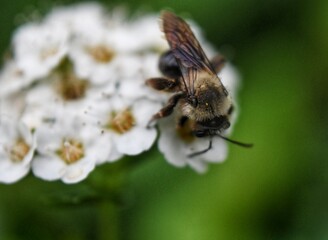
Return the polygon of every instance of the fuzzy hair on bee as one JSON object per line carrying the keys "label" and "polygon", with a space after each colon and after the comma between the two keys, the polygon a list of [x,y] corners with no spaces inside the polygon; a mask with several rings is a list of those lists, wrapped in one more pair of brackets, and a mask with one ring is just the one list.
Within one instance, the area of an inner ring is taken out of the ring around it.
{"label": "fuzzy hair on bee", "polygon": [[166,105],[157,113],[152,117],[149,124],[161,118],[169,116],[173,111],[175,107],[179,107],[181,118],[178,122],[181,126],[187,121],[191,121],[193,126],[191,130],[193,135],[197,137],[210,137],[209,146],[204,150],[191,154],[190,157],[196,156],[206,152],[212,148],[212,137],[218,136],[226,140],[241,146],[250,147],[252,144],[246,144],[235,141],[222,136],[222,132],[230,127],[230,118],[233,111],[233,105],[232,100],[228,92],[217,75],[223,67],[225,60],[221,55],[217,55],[210,61],[207,57],[198,41],[187,23],[181,18],[177,16],[172,12],[164,11],[161,16],[162,23],[161,28],[170,47],[168,51],[162,54],[159,61],[159,68],[164,77],[152,78],[146,81],[147,85],[157,90],[175,93],[168,101]]}

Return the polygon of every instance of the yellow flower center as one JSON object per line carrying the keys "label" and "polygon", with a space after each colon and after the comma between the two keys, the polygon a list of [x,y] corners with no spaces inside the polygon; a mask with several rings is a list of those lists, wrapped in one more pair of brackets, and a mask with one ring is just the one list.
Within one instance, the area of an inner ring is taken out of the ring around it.
{"label": "yellow flower center", "polygon": [[112,112],[108,123],[106,127],[116,132],[117,133],[122,134],[128,132],[135,124],[135,119],[134,117],[129,109],[126,109],[120,112]]}
{"label": "yellow flower center", "polygon": [[83,144],[79,141],[74,139],[66,139],[62,141],[61,148],[56,151],[57,154],[65,163],[70,164],[77,162],[79,160],[84,157],[84,148]]}
{"label": "yellow flower center", "polygon": [[68,101],[72,101],[82,99],[85,95],[89,85],[89,83],[87,80],[78,78],[75,73],[73,68],[73,64],[71,62],[68,58],[64,58],[58,66],[52,73],[52,77],[54,81],[54,86],[58,93],[62,98],[63,100]]}
{"label": "yellow flower center", "polygon": [[94,60],[100,63],[107,63],[111,61],[114,57],[115,56],[115,52],[111,49],[104,45],[99,45],[91,47],[86,47],[86,51],[92,56]]}
{"label": "yellow flower center", "polygon": [[178,135],[184,142],[189,143],[193,142],[195,140],[195,136],[192,133],[193,123],[192,121],[188,119],[183,125],[184,126],[177,126],[176,129]]}
{"label": "yellow flower center", "polygon": [[21,138],[20,137],[8,151],[8,154],[11,161],[17,163],[23,161],[24,158],[28,153],[30,149],[30,146]]}
{"label": "yellow flower center", "polygon": [[86,80],[80,79],[76,77],[72,72],[71,74],[67,73],[65,74],[64,75],[63,73],[58,82],[57,89],[62,98],[67,101],[80,99],[84,97],[87,89],[90,83]]}

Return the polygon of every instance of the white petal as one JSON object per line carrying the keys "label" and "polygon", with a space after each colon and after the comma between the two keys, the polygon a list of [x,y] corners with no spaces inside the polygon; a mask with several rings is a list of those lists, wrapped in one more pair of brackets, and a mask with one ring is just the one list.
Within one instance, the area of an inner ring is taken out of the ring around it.
{"label": "white petal", "polygon": [[123,154],[116,149],[118,148],[114,145],[113,145],[109,156],[108,157],[108,162],[112,162],[116,161],[120,159],[125,155]]}
{"label": "white petal", "polygon": [[144,151],[148,150],[151,147],[155,140],[157,134],[155,129],[148,129],[141,127],[136,126],[129,131],[125,133],[120,135],[116,134],[113,136],[116,147],[119,152],[124,154],[131,155],[135,155],[139,154]]}
{"label": "white petal", "polygon": [[188,159],[188,165],[192,168],[197,172],[201,174],[206,172],[208,168],[208,167],[207,163],[199,159],[195,158],[192,158]]}
{"label": "white petal", "polygon": [[240,77],[238,72],[237,71],[231,64],[227,63],[224,67],[219,74],[219,76],[223,84],[231,95],[234,100],[236,97],[240,81]]}
{"label": "white petal", "polygon": [[149,121],[154,114],[158,112],[161,108],[162,107],[160,103],[145,99],[141,99],[137,101],[136,101],[133,106],[133,116],[135,117],[136,121],[139,126],[146,127]]}
{"label": "white petal", "polygon": [[92,159],[87,159],[94,156],[87,156],[83,159],[81,159],[75,163],[67,166],[66,171],[63,177],[62,178],[63,182],[68,183],[76,183],[81,181],[85,179],[92,170],[94,169],[95,165],[95,161]]}
{"label": "white petal", "polygon": [[[139,76],[135,76],[134,78],[127,78],[123,80],[125,81],[120,82],[120,85],[118,90],[118,94],[125,98],[133,100],[144,98],[151,100],[153,102],[165,103],[167,101],[170,96],[170,94],[162,92],[157,91],[146,85],[145,81],[145,77],[140,78]],[[155,76],[157,75],[152,75]]]}
{"label": "white petal", "polygon": [[144,75],[144,79],[146,79],[154,77],[159,77],[162,75],[160,71],[159,70],[158,64],[159,62],[160,54],[156,53],[157,54],[151,53],[148,54],[143,56],[142,59],[143,67],[142,71]]}
{"label": "white petal", "polygon": [[41,84],[37,86],[28,91],[26,98],[26,103],[27,101],[28,106],[34,104],[38,106],[41,106],[50,102],[55,102],[59,101],[59,97],[52,87],[52,85],[50,84]]}
{"label": "white petal", "polygon": [[[2,158],[4,157],[0,152],[0,182],[7,183],[13,183],[19,180],[25,176],[26,176],[30,169],[30,164],[25,164],[25,165],[18,163],[14,163],[8,159]],[[1,153],[1,149],[0,151]]]}
{"label": "white petal", "polygon": [[16,121],[19,119],[26,106],[24,94],[12,94],[11,96],[3,98],[0,95],[0,121],[1,123],[1,119],[6,118],[4,117],[10,118]]}
{"label": "white petal", "polygon": [[64,133],[65,129],[61,129],[51,126],[53,127],[46,125],[42,125],[36,130],[35,134],[37,139],[38,146],[37,147],[38,152],[42,154],[52,154],[57,150],[59,149],[62,143]]}
{"label": "white petal", "polygon": [[35,144],[36,140],[35,142],[35,137],[33,137],[33,136],[30,129],[22,122],[21,121],[17,123],[17,129],[19,132],[20,137],[22,137],[27,144],[31,146]]}
{"label": "white petal", "polygon": [[19,136],[19,131],[18,126],[16,120],[10,117],[4,116],[0,116],[0,134],[1,138],[0,140],[0,144],[5,144],[16,141]]}
{"label": "white petal", "polygon": [[142,59],[139,55],[135,54],[122,54],[118,56],[117,55],[116,59],[118,63],[118,73],[121,78],[134,78],[141,74],[141,69],[142,69],[144,65],[143,64]]}
{"label": "white petal", "polygon": [[107,134],[103,132],[99,129],[95,127],[90,126],[86,126],[81,130],[80,131],[80,135],[81,139],[84,139],[85,143],[85,150],[87,151],[87,155],[92,156],[93,160],[91,161],[95,161],[97,164],[101,164],[106,161],[107,161],[112,151],[113,146],[111,138]]}
{"label": "white petal", "polygon": [[37,79],[45,76],[57,65],[67,52],[68,44],[67,46],[68,37],[67,32],[65,29],[50,25],[46,25],[30,23],[20,27],[16,32],[13,41],[15,59],[19,68],[30,78]]}
{"label": "white petal", "polygon": [[200,158],[204,161],[211,162],[216,162],[216,163],[224,161],[227,157],[227,144],[223,139],[217,138],[213,138],[212,143],[212,149],[201,155],[200,154]]}
{"label": "white petal", "polygon": [[67,165],[58,157],[54,155],[53,156],[49,155],[37,155],[34,159],[32,163],[32,170],[35,176],[36,176],[42,179],[51,181],[60,179],[65,173],[66,171]]}
{"label": "white petal", "polygon": [[138,37],[137,39],[136,35],[131,33],[130,28],[125,26],[126,25],[122,25],[120,26],[115,28],[109,29],[106,41],[109,45],[113,47],[117,52],[121,53],[125,53],[134,52],[140,50],[139,45],[137,42]]}
{"label": "white petal", "polygon": [[8,96],[14,93],[16,93],[26,87],[33,82],[33,79],[26,76],[26,74],[18,67],[16,62],[12,60],[10,61],[5,63],[5,65],[1,71],[0,76],[0,96]]}
{"label": "white petal", "polygon": [[20,121],[19,126],[20,135],[24,140],[25,142],[29,147],[30,148],[28,152],[24,157],[24,158],[21,163],[22,165],[26,165],[30,166],[30,164],[34,156],[37,145],[36,135],[34,133],[32,134],[30,129],[24,124],[21,122]]}
{"label": "white petal", "polygon": [[135,41],[138,41],[138,45],[137,45],[139,49],[157,49],[158,51],[162,51],[168,49],[168,45],[164,38],[159,26],[158,20],[158,16],[154,15],[150,15],[136,20],[134,20],[131,31],[136,36],[139,38],[135,38]]}
{"label": "white petal", "polygon": [[[8,183],[12,183],[17,181],[25,176],[29,172],[30,168],[30,164],[33,157],[36,146],[35,138],[31,134],[28,130],[27,127],[20,122],[17,122],[13,120],[8,119],[1,119],[0,128],[0,134],[1,138],[0,149],[0,182]],[[17,138],[20,138],[22,136],[23,138],[30,147],[29,151],[20,162],[14,162],[10,159],[6,152],[5,145],[10,145],[17,141]],[[6,121],[8,120],[11,122],[9,123]]]}
{"label": "white petal", "polygon": [[178,167],[182,167],[186,165],[187,161],[187,158],[185,152],[183,151],[185,147],[182,143],[182,142],[177,139],[174,135],[166,131],[162,131],[160,135],[160,137],[158,141],[158,146],[159,150],[163,153],[166,160],[171,164]]}
{"label": "white petal", "polygon": [[187,161],[186,151],[187,151],[186,147],[176,134],[175,130],[176,129],[170,125],[175,124],[175,123],[172,116],[165,119],[163,119],[160,123],[160,129],[161,131],[160,136],[158,142],[158,146],[159,150],[163,153],[166,160],[170,163],[178,167],[181,167],[186,165]]}

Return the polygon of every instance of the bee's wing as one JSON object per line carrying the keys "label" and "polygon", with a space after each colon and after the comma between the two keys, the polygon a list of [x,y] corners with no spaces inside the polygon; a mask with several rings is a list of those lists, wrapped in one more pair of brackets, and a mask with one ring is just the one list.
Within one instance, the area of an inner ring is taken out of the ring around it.
{"label": "bee's wing", "polygon": [[190,95],[194,95],[194,83],[197,78],[198,72],[207,73],[211,77],[217,77],[216,73],[195,36],[187,23],[182,19],[174,14],[166,11],[162,13],[162,29],[173,53],[180,67],[182,73],[184,84],[187,90]]}

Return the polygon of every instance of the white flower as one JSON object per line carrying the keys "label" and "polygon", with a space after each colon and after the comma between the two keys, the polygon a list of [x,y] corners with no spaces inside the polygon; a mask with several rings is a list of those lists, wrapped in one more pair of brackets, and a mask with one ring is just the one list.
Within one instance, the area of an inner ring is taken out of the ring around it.
{"label": "white flower", "polygon": [[143,64],[142,73],[146,79],[156,76],[158,76],[161,74],[159,70],[159,64],[160,54],[158,53],[148,53],[141,56],[141,61]]}
{"label": "white flower", "polygon": [[129,78],[123,79],[125,80],[121,82],[117,91],[120,95],[127,99],[134,100],[142,98],[146,98],[152,101],[153,102],[165,103],[169,96],[169,94],[161,93],[159,93],[153,89],[152,89],[148,86],[146,84],[144,80],[145,79],[140,76],[136,76],[135,78]]}
{"label": "white flower", "polygon": [[[158,143],[159,150],[163,153],[168,162],[178,167],[183,167],[188,165],[198,172],[201,173],[206,172],[208,163],[223,162],[227,155],[227,143],[221,138],[213,136],[212,140],[212,148],[205,152],[205,153],[190,157],[190,155],[204,150],[208,148],[210,139],[209,137],[201,138],[197,138],[191,134],[191,126],[188,125],[188,121],[181,127],[177,126],[177,116],[179,115],[176,111],[172,116],[159,120],[160,135]],[[234,99],[238,88],[239,78],[238,74],[230,64],[227,64],[219,75],[222,82],[229,92],[229,93]],[[236,118],[236,109],[234,111],[230,120],[231,126],[228,130],[224,132],[224,135],[230,134]],[[237,104],[234,103],[235,109]]]}
{"label": "white flower", "polygon": [[[152,145],[156,139],[157,131],[154,129],[149,129],[146,127],[149,120],[153,114],[157,111],[161,104],[151,102],[145,99],[140,99],[132,102],[119,96],[114,96],[99,102],[92,108],[88,109],[87,115],[101,127],[108,138],[108,142],[113,142],[114,147],[121,156],[124,154],[129,155],[137,155],[144,151],[148,150]],[[117,160],[120,155],[109,157],[109,161]]]}
{"label": "white flower", "polygon": [[[134,19],[129,22],[126,18],[120,22],[110,18],[108,19],[107,24],[99,24],[91,28],[85,28],[79,32],[79,35],[73,38],[69,54],[74,64],[76,73],[81,77],[90,79],[93,84],[103,84],[112,81],[116,81],[120,82],[126,78],[131,78],[151,70],[146,69],[150,69],[149,64],[143,56],[150,54],[156,50],[157,52],[162,51],[168,46],[166,42],[162,37],[157,23],[157,19],[154,15],[141,18]],[[157,62],[155,62],[156,68],[157,70]],[[114,22],[116,24],[108,24]]]}
{"label": "white flower", "polygon": [[159,26],[160,22],[158,15],[146,15],[148,16],[141,17],[134,19],[131,25],[131,31],[135,37],[133,40],[135,44],[139,50],[150,50],[158,52],[162,52],[169,48],[168,44],[163,35]]}
{"label": "white flower", "polygon": [[[98,97],[105,91],[109,91],[109,88],[98,88],[91,85],[87,80],[78,78],[72,70],[69,62],[67,62],[64,68],[58,70],[46,79],[27,91],[25,101],[25,109],[22,118],[23,120],[31,129],[36,128],[45,121],[49,121],[54,118],[64,110],[70,112],[82,115],[86,107],[89,106],[93,99]],[[114,93],[114,88],[111,88],[110,93]]]}
{"label": "white flower", "polygon": [[117,77],[117,63],[121,62],[122,55],[117,53],[122,51],[118,45],[122,45],[122,40],[126,38],[129,39],[126,35],[127,32],[121,23],[120,27],[115,26],[119,23],[114,19],[110,19],[104,12],[102,6],[96,3],[76,4],[68,8],[58,8],[48,15],[45,22],[67,29],[69,31],[70,39],[69,57],[73,63],[75,72],[79,77],[88,79],[93,84],[103,84]]}
{"label": "white flower", "polygon": [[87,105],[87,100],[83,101],[83,100],[79,101],[67,102],[61,100],[53,91],[49,86],[45,85],[41,85],[30,91],[26,98],[26,106],[23,113],[21,117],[22,121],[31,129],[36,129],[42,125],[52,123],[56,121],[56,119],[63,117],[66,114],[72,114],[82,116],[84,110]]}
{"label": "white flower", "polygon": [[70,34],[70,38],[75,37],[87,31],[92,34],[92,29],[97,29],[104,24],[106,20],[105,18],[105,14],[103,6],[95,2],[90,3],[74,4],[68,7],[67,6],[63,7],[56,7],[46,16],[44,20],[46,24],[54,25],[59,28],[66,29]]}
{"label": "white flower", "polygon": [[[161,94],[157,91],[147,86],[145,80],[153,77],[161,75],[158,68],[159,55],[154,53],[148,53],[141,56],[139,56],[139,60],[142,64],[140,71],[132,76],[127,76],[122,80],[119,83],[118,93],[124,97],[124,98],[133,99],[145,98],[149,99],[153,101],[164,103],[168,99],[169,95],[167,94]],[[130,68],[127,65],[126,68]]]}
{"label": "white flower", "polygon": [[[75,41],[70,50],[69,55],[74,64],[76,74],[80,77],[89,79],[92,83],[97,85],[120,80],[127,76],[135,76],[142,67],[142,62],[140,62],[140,58],[136,54],[132,54],[121,52],[116,48],[115,44],[111,39],[100,37],[96,40],[95,34],[86,37],[90,39],[81,38]],[[114,37],[116,33],[112,33]]]}
{"label": "white flower", "polygon": [[27,23],[16,30],[13,41],[14,58],[18,66],[27,77],[36,80],[45,76],[55,67],[56,67],[61,60],[66,55],[68,47],[68,33],[65,28],[56,27],[56,25],[50,25],[42,23]]}
{"label": "white flower", "polygon": [[75,71],[79,77],[91,79],[89,80],[95,84],[103,84],[112,81],[121,81],[126,77],[133,77],[142,71],[143,64],[141,56],[135,51],[137,50],[142,51],[134,46],[135,39],[138,39],[138,35],[130,33],[127,27],[123,26],[108,28],[99,25],[97,28],[92,29],[86,29],[86,32],[73,39],[73,41],[69,53],[70,58],[74,64]]}
{"label": "white flower", "polygon": [[23,70],[18,67],[16,62],[12,60],[11,60],[7,62],[6,62],[4,67],[1,71],[0,76],[0,96],[2,97],[6,97],[12,94],[16,93],[29,85],[34,81],[34,79],[27,76],[26,75]]}
{"label": "white flower", "polygon": [[179,167],[183,167],[188,165],[201,174],[207,170],[207,164],[210,162],[222,162],[226,158],[227,154],[227,146],[223,139],[217,138],[213,138],[212,143],[213,148],[203,154],[198,155],[193,157],[189,157],[189,155],[203,150],[207,149],[209,144],[209,138],[197,138],[192,135],[190,130],[187,126],[183,128],[180,128],[176,126],[175,116],[173,115],[160,121],[159,125],[160,131],[160,137],[158,143],[159,150],[163,153],[167,161],[173,165]]}
{"label": "white flower", "polygon": [[4,116],[0,116],[0,137],[1,135],[0,144],[0,182],[7,183],[12,183],[17,181],[25,176],[29,172],[36,145],[35,137],[25,125],[21,122],[11,118]]}
{"label": "white flower", "polygon": [[[3,98],[0,94],[0,120],[1,118],[1,117],[5,117],[16,120],[17,121],[21,116],[26,106],[25,99],[25,95],[21,93],[16,93],[18,94],[11,94],[10,96],[4,97]],[[1,135],[0,138],[1,140]]]}
{"label": "white flower", "polygon": [[53,124],[44,124],[37,128],[35,132],[38,144],[38,154],[35,158],[32,164],[32,169],[34,174],[39,177],[46,180],[56,180],[60,179],[66,183],[75,183],[81,181],[87,177],[89,173],[93,170],[97,162],[104,162],[108,157],[111,150],[111,145],[105,141],[103,135],[100,130],[85,123],[80,121],[80,119],[71,114],[66,113],[54,120]]}

